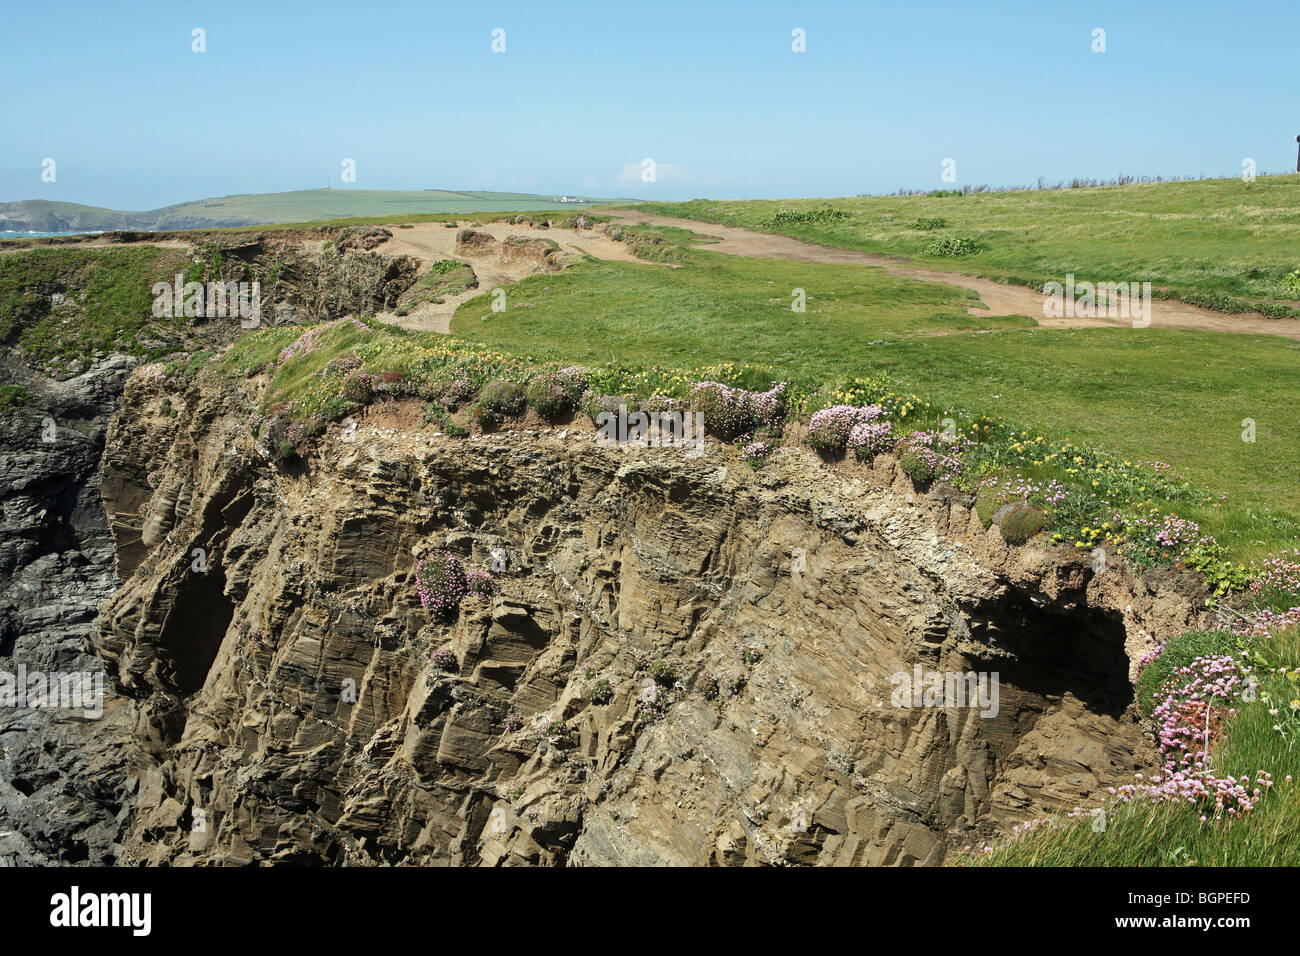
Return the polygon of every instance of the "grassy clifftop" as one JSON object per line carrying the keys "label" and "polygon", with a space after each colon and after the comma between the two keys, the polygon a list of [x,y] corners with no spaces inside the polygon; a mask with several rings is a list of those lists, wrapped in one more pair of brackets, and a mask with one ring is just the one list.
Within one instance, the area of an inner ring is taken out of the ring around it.
{"label": "grassy clifftop", "polygon": [[[646,203],[636,207],[642,211],[784,234],[828,245],[911,258],[934,267],[1037,286],[1072,273],[1085,281],[1145,281],[1184,301],[1227,312],[1300,306],[1300,277],[1286,278],[1300,269],[1300,175],[1260,177],[1253,182],[1219,179],[1090,188],[795,200],[697,200],[681,203]],[[943,239],[967,239],[967,244],[945,243]]]}

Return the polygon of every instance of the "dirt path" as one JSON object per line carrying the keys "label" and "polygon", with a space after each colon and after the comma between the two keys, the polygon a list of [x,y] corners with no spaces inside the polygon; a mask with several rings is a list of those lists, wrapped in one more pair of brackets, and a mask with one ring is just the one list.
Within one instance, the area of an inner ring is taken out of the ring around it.
{"label": "dirt path", "polygon": [[563,251],[583,253],[601,259],[647,264],[631,254],[624,244],[611,240],[598,229],[582,230],[556,227],[541,229],[523,224],[491,223],[476,225],[464,220],[451,228],[441,223],[418,223],[409,228],[389,227],[394,235],[378,247],[377,251],[389,256],[408,255],[421,260],[421,276],[438,259],[455,259],[469,264],[474,270],[479,282],[478,287],[453,296],[445,296],[443,303],[425,303],[405,316],[382,312],[377,318],[395,325],[411,329],[449,333],[451,319],[456,309],[467,299],[542,271],[542,266],[526,261],[505,262],[495,251],[486,255],[475,255],[456,251],[455,238],[458,228],[467,227],[488,234],[499,241],[511,236],[548,239],[557,243]]}
{"label": "dirt path", "polygon": [[[746,257],[777,258],[821,263],[876,266],[894,275],[924,281],[944,283],[975,291],[983,305],[967,308],[971,315],[1024,315],[1035,319],[1040,326],[1048,328],[1131,327],[1131,320],[1098,318],[1044,318],[1042,295],[1026,287],[1001,284],[988,279],[918,267],[903,260],[881,255],[825,246],[788,237],[755,232],[747,229],[631,211],[599,209],[594,211],[630,223],[680,227],[719,239],[705,246],[708,250]],[[1152,300],[1150,328],[1187,329],[1237,333],[1279,335],[1300,341],[1300,319],[1272,319],[1255,312],[1230,315],[1174,301]]]}

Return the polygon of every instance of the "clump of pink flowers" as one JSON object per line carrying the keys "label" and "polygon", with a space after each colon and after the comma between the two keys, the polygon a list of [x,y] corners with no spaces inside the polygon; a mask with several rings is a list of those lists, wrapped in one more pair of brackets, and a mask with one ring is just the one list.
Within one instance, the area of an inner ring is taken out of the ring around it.
{"label": "clump of pink flowers", "polygon": [[431,665],[437,670],[445,672],[451,672],[458,669],[458,662],[455,654],[449,646],[443,646],[432,652],[430,659]]}
{"label": "clump of pink flowers", "polygon": [[743,459],[752,466],[756,466],[762,463],[772,451],[772,447],[767,442],[757,441],[748,444],[743,448],[741,454]]}
{"label": "clump of pink flowers", "polygon": [[980,482],[980,487],[987,487],[993,489],[993,504],[998,505],[1020,500],[1052,506],[1058,505],[1068,497],[1069,489],[1054,478],[1045,484],[1032,478],[1019,475],[1013,475],[1006,477],[990,477]]}
{"label": "clump of pink flowers", "polygon": [[1202,533],[1197,523],[1173,514],[1161,515],[1154,511],[1149,514],[1129,518],[1126,523],[1126,533],[1130,549],[1136,552],[1138,557],[1151,559],[1176,558],[1192,547],[1203,547],[1215,544],[1215,539]]}
{"label": "clump of pink flowers", "polygon": [[666,716],[672,703],[672,695],[671,691],[657,683],[652,682],[646,684],[637,697],[636,708],[637,719],[638,723],[646,723],[656,721]]}
{"label": "clump of pink flowers", "polygon": [[1267,609],[1258,612],[1249,620],[1238,623],[1236,627],[1237,632],[1250,637],[1256,637],[1270,640],[1279,632],[1300,626],[1300,607],[1293,607],[1283,612],[1275,612]]}
{"label": "clump of pink flowers", "polygon": [[960,457],[961,452],[974,443],[961,439],[946,440],[941,434],[931,430],[912,432],[902,438],[895,447],[895,453],[904,472],[915,482],[923,483],[939,479],[952,479],[962,474],[963,466]]}
{"label": "clump of pink flowers", "polygon": [[[1230,655],[1207,655],[1195,659],[1187,666],[1174,671],[1161,690],[1164,698],[1154,711],[1160,752],[1164,758],[1162,772],[1148,781],[1139,773],[1135,783],[1107,789],[1124,804],[1141,797],[1156,802],[1211,803],[1214,819],[1237,818],[1250,812],[1273,785],[1272,775],[1258,770],[1252,783],[1250,776],[1218,776],[1210,769],[1209,748],[1223,721],[1236,713],[1230,702],[1239,698],[1252,669]],[[1143,658],[1144,662],[1154,659],[1163,648],[1158,648]]]}
{"label": "clump of pink flowers", "polygon": [[327,378],[345,375],[361,367],[361,358],[354,353],[350,352],[330,360],[318,373],[319,377]]}
{"label": "clump of pink flowers", "polygon": [[812,415],[806,433],[808,444],[816,450],[830,456],[844,453],[854,429],[861,425],[877,423],[886,418],[886,411],[879,405],[872,404],[864,406],[837,405],[822,409]]}
{"label": "clump of pink flowers", "polygon": [[423,607],[443,616],[453,613],[467,592],[467,580],[459,561],[453,554],[444,550],[438,550],[419,560],[415,570],[417,592]]}
{"label": "clump of pink flowers", "polygon": [[587,369],[581,366],[570,366],[558,371],[542,373],[534,378],[528,387],[528,401],[538,413],[547,418],[551,418],[577,407],[585,390],[588,373]]}
{"label": "clump of pink flowers", "polygon": [[478,570],[470,570],[465,576],[467,593],[474,595],[479,602],[486,604],[497,590],[496,579],[490,572]]}
{"label": "clump of pink flowers", "polygon": [[892,425],[888,420],[855,425],[849,434],[846,445],[860,461],[871,461],[879,454],[891,450],[894,442]]}
{"label": "clump of pink flowers", "polygon": [[783,381],[775,384],[765,392],[754,392],[712,381],[696,382],[688,392],[687,405],[702,413],[706,432],[728,441],[752,435],[757,428],[779,429],[787,414],[786,393],[787,383]]}
{"label": "clump of pink flowers", "polygon": [[1257,594],[1268,591],[1275,591],[1295,594],[1300,593],[1300,550],[1293,552],[1284,551],[1267,559],[1263,564],[1259,572],[1249,586],[1251,592]]}

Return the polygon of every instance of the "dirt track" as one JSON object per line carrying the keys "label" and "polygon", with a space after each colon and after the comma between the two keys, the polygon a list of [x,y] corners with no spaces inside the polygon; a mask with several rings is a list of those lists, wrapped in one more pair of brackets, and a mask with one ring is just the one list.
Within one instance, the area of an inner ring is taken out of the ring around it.
{"label": "dirt track", "polygon": [[[504,262],[498,254],[478,256],[455,251],[455,237],[458,230],[437,222],[416,224],[409,228],[390,227],[394,235],[377,249],[385,255],[408,255],[422,260],[421,274],[437,260],[451,258],[466,262],[474,269],[480,286],[457,295],[444,297],[443,303],[426,303],[403,317],[387,312],[378,317],[385,321],[405,328],[449,333],[451,319],[457,307],[468,299],[497,287],[510,284],[539,271],[536,265],[525,261]],[[580,230],[555,227],[540,229],[523,224],[488,223],[471,227],[476,231],[489,234],[499,241],[510,236],[551,239],[565,251],[585,253],[596,258],[645,264],[630,253],[624,244],[611,240],[598,229]],[[457,227],[469,226],[469,222],[457,222]]]}
{"label": "dirt track", "polygon": [[[972,314],[1029,316],[1045,328],[1131,327],[1131,320],[1096,318],[1044,318],[1042,294],[1023,286],[1003,285],[988,279],[918,267],[903,260],[880,255],[830,247],[783,236],[755,232],[747,229],[643,213],[635,210],[597,210],[593,212],[628,222],[684,228],[719,239],[705,249],[746,257],[775,258],[835,264],[856,264],[880,267],[893,275],[925,281],[947,283],[977,292],[984,307],[973,306],[967,310]],[[1300,340],[1300,319],[1272,319],[1255,312],[1230,315],[1174,301],[1152,300],[1150,328],[1188,329],[1247,334],[1272,334]]]}

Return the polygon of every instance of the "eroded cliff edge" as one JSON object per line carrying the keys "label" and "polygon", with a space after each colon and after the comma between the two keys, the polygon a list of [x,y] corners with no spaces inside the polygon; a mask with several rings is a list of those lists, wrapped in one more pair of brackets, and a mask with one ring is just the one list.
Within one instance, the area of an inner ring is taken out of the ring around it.
{"label": "eroded cliff edge", "polygon": [[[354,436],[332,431],[311,463],[286,473],[258,448],[249,426],[262,385],[199,377],[180,386],[147,365],[134,372],[108,436],[101,483],[124,585],[102,609],[95,643],[131,712],[120,863],[705,864],[926,864],[1017,820],[1074,805],[1156,762],[1131,710],[1130,666],[1153,642],[1193,623],[1198,602],[1185,580],[1136,581],[1119,567],[1099,573],[1066,549],[1009,548],[971,513],[969,500],[941,487],[921,495],[885,456],[872,468],[829,469],[806,452],[784,449],[757,474],[721,445],[694,459],[677,450],[598,446],[581,426],[456,439],[408,429],[400,403],[372,405]],[[485,605],[466,599],[456,621],[440,621],[420,606],[412,574],[418,556],[439,547],[484,570],[505,552],[498,595]],[[1000,673],[999,712],[891,706],[892,673],[925,670]],[[636,702],[655,663],[673,702],[662,719],[638,724]],[[450,644],[456,670],[435,668],[430,653]],[[707,695],[705,674],[723,675],[727,693]],[[740,659],[739,645],[758,649],[756,664]]]}

